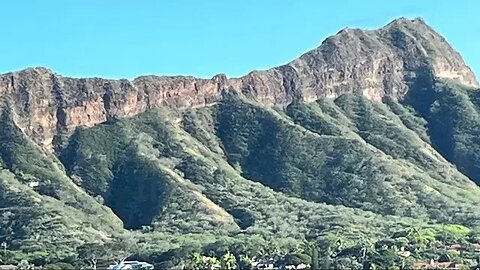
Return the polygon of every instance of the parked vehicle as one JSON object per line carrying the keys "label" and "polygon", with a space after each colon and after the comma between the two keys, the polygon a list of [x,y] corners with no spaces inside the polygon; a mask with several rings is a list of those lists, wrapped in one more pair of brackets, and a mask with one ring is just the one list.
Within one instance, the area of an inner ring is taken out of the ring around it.
{"label": "parked vehicle", "polygon": [[108,269],[109,270],[153,270],[154,268],[154,266],[153,265],[146,262],[132,261],[123,261],[115,265],[110,265]]}

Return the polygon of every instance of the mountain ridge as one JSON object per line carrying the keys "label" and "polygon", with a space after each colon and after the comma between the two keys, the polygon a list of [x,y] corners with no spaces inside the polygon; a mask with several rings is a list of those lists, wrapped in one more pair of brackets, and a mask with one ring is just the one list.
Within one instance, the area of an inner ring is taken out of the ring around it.
{"label": "mountain ridge", "polygon": [[311,102],[323,97],[335,98],[344,93],[360,91],[369,99],[378,100],[387,95],[401,99],[419,76],[436,77],[453,79],[467,86],[478,87],[478,83],[474,75],[458,53],[439,35],[419,18],[412,20],[400,18],[377,30],[344,29],[323,41],[321,45],[287,64],[263,71],[253,71],[242,77],[228,79],[224,74],[219,74],[210,79],[197,79],[191,76],[141,76],[131,80],[110,80],[98,78],[80,78],[76,79],[60,76],[45,68],[32,68],[16,72],[0,75],[0,97],[13,112],[15,122],[28,135],[48,149],[52,149],[54,137],[60,134],[70,134],[77,126],[90,126],[112,119],[135,115],[153,107],[166,106],[179,111],[193,106],[204,106],[220,100],[226,91],[243,95],[266,105],[285,106],[296,100]]}

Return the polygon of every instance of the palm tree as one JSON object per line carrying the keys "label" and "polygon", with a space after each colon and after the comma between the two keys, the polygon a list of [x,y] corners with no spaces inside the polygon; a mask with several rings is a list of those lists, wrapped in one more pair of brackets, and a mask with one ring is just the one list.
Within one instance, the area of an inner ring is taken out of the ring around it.
{"label": "palm tree", "polygon": [[320,269],[319,268],[319,260],[318,247],[316,243],[312,241],[308,241],[306,240],[296,246],[296,253],[305,254],[309,255],[311,258],[310,266],[311,264],[311,269],[316,270]]}
{"label": "palm tree", "polygon": [[188,259],[187,259],[185,263],[185,267],[188,269],[199,269],[203,264],[203,257],[200,253],[196,252],[192,254],[192,256]]}
{"label": "palm tree", "polygon": [[372,242],[367,238],[362,238],[360,242],[360,248],[358,252],[359,252],[357,258],[358,262],[362,264],[363,269],[369,269],[372,267],[371,260],[372,255],[376,254],[375,244]]}
{"label": "palm tree", "polygon": [[221,263],[222,269],[230,270],[235,268],[236,263],[236,259],[234,255],[228,251],[227,253],[223,255],[221,259]]}
{"label": "palm tree", "polygon": [[248,255],[240,255],[239,257],[238,264],[237,262],[239,270],[244,270],[249,269],[251,268],[252,260]]}
{"label": "palm tree", "polygon": [[203,265],[204,269],[212,269],[216,268],[220,266],[220,264],[219,260],[215,257],[203,257]]}
{"label": "palm tree", "polygon": [[362,261],[365,261],[367,258],[369,254],[377,253],[376,252],[376,251],[374,243],[369,240],[370,239],[365,238],[363,239],[362,240],[362,247],[360,251],[360,253]]}
{"label": "palm tree", "polygon": [[259,258],[263,258],[267,253],[265,249],[266,248],[261,247],[263,248],[260,248],[257,252],[256,256]]}
{"label": "palm tree", "polygon": [[2,242],[1,245],[1,246],[3,249],[3,260],[6,265],[7,262],[7,250],[8,244],[6,242]]}
{"label": "palm tree", "polygon": [[315,245],[312,250],[311,257],[311,266],[312,270],[318,270],[319,268],[319,257],[318,250],[316,246],[317,245]]}

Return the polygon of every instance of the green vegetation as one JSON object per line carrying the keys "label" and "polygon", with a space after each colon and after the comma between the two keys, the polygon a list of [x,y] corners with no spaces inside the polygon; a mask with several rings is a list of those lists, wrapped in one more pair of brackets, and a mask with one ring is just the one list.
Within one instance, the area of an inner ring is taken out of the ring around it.
{"label": "green vegetation", "polygon": [[[325,100],[310,104],[291,104],[286,110],[287,115],[238,100],[226,101],[218,104],[217,133],[230,164],[240,170],[245,178],[257,181],[277,191],[312,201],[364,209],[384,215],[394,215],[430,218],[444,222],[467,222],[466,216],[478,216],[479,212],[471,203],[480,201],[478,194],[480,189],[457,171],[420,137],[423,126],[407,127],[399,116],[386,105],[369,101],[360,95],[352,94],[345,94],[333,102]],[[390,106],[402,106],[397,102],[389,100]],[[404,119],[407,112],[401,112]],[[412,112],[411,118],[416,119]],[[438,205],[443,205],[440,211]]]}
{"label": "green vegetation", "polygon": [[[11,260],[18,261],[25,259],[36,262],[43,261],[43,263],[55,262],[74,255],[75,246],[83,242],[88,242],[96,239],[105,240],[109,235],[122,232],[121,223],[109,209],[99,204],[95,200],[73,184],[62,169],[61,163],[53,156],[45,152],[24,136],[22,132],[13,124],[9,115],[1,114],[0,147],[1,167],[0,176],[0,242],[6,242],[13,253],[2,260],[6,262]],[[91,219],[92,215],[96,217],[95,223]]]}
{"label": "green vegetation", "polygon": [[480,146],[479,142],[480,134],[480,94],[474,89],[469,89],[450,81],[440,82],[431,87],[426,88],[421,91],[412,92],[406,102],[416,109],[428,122],[429,135],[433,145],[444,157],[457,166],[458,169],[477,183],[480,183]]}
{"label": "green vegetation", "polygon": [[[480,239],[479,217],[480,189],[471,179],[478,182],[478,144],[480,121],[480,97],[477,92],[446,82],[438,82],[435,87],[414,89],[403,102],[386,97],[382,102],[373,102],[358,94],[345,94],[335,100],[323,99],[307,104],[295,102],[283,109],[266,107],[238,96],[231,96],[212,106],[190,109],[179,116],[158,108],[134,117],[111,121],[89,128],[80,128],[52,153],[37,146],[18,129],[8,112],[1,115],[0,144],[0,242],[8,242],[8,253],[2,256],[3,262],[43,265],[49,269],[65,269],[76,266],[105,266],[126,257],[153,262],[158,267],[166,268],[178,265],[201,269],[216,264],[226,269],[247,269],[252,261],[271,258],[278,264],[308,264],[312,266],[361,269],[366,266],[406,268],[416,261],[450,260],[473,265]],[[456,244],[462,245],[462,255],[447,248]]]}

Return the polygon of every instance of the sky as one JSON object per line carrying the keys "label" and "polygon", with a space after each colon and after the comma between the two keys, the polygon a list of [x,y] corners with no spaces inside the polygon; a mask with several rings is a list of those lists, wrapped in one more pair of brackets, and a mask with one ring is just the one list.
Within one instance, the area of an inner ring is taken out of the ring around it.
{"label": "sky", "polygon": [[361,0],[317,0],[172,0],[166,1],[121,0],[0,0],[0,73],[18,70],[28,67],[43,66],[63,75],[77,77],[134,78],[140,75],[191,75],[207,79],[220,72],[230,77],[241,76],[253,70],[266,69],[287,63],[309,50],[315,48],[327,37],[346,27],[372,29],[378,28],[399,17],[415,18],[419,16],[440,33],[460,52],[469,66],[480,77],[480,1],[476,0]]}

